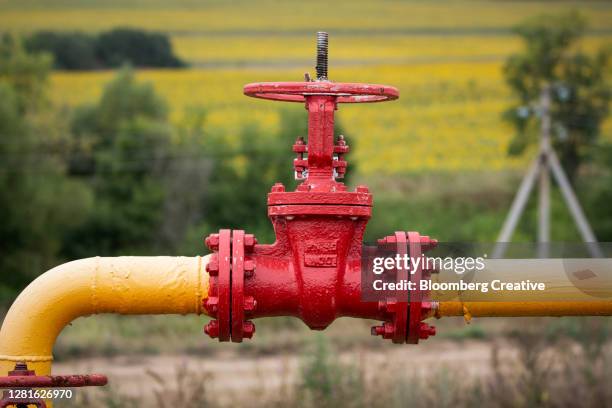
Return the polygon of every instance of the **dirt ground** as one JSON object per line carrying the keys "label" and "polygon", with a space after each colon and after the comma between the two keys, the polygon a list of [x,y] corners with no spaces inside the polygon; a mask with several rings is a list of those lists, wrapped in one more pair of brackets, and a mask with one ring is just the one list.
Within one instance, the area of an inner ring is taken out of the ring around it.
{"label": "dirt ground", "polygon": [[[176,390],[180,371],[187,372],[194,377],[206,382],[206,390],[217,395],[230,395],[234,398],[249,395],[251,391],[261,394],[279,392],[280,388],[295,385],[303,358],[299,353],[262,356],[241,356],[233,352],[229,351],[225,353],[208,356],[197,356],[169,355],[134,357],[128,356],[109,358],[82,359],[56,364],[53,371],[58,374],[95,372],[106,374],[109,378],[109,386],[115,392],[135,397],[152,398],[152,391],[161,386],[153,378],[161,376],[167,380],[163,388]],[[370,349],[358,350],[339,354],[340,360],[362,366],[366,376],[403,372],[428,378],[443,369],[447,369],[459,372],[463,375],[476,376],[486,375],[490,370],[492,342],[472,341],[459,342],[442,340],[413,345],[398,346],[383,352]],[[502,349],[502,353],[512,353],[511,350]]]}

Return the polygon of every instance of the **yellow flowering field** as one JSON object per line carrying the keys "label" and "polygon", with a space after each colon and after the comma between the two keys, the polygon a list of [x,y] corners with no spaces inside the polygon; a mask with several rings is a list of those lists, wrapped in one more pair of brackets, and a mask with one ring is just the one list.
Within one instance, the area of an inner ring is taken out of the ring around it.
{"label": "yellow flowering field", "polygon": [[[314,70],[314,32],[322,29],[330,32],[330,76],[333,80],[397,85],[401,92],[401,100],[390,103],[340,107],[338,115],[347,132],[347,138],[357,143],[352,155],[363,173],[433,170],[520,168],[528,158],[508,158],[505,151],[513,130],[501,121],[501,112],[512,102],[500,69],[505,58],[520,48],[520,43],[507,29],[527,17],[544,12],[560,12],[577,8],[589,21],[591,31],[580,46],[589,51],[611,41],[612,1],[497,1],[453,0],[426,1],[356,0],[321,1],[183,0],[179,2],[160,0],[18,0],[0,1],[0,30],[26,34],[39,29],[96,31],[125,26],[164,31],[169,34],[176,53],[191,64],[191,68],[182,70],[138,70],[139,79],[151,82],[169,104],[172,120],[178,123],[189,108],[198,107],[206,108],[210,130],[234,134],[244,126],[258,126],[262,132],[276,132],[281,104],[247,98],[242,95],[242,86],[249,82],[302,80],[304,72]],[[96,100],[114,72],[55,72],[52,77],[51,94],[55,105],[75,105]],[[606,135],[610,136],[610,120],[606,125]],[[292,109],[304,109],[295,104]]]}
{"label": "yellow flowering field", "polygon": [[[476,169],[489,168],[500,169],[522,165],[522,160],[506,158],[505,148],[512,131],[500,121],[500,113],[508,103],[509,97],[501,78],[499,63],[437,63],[414,65],[374,66],[366,68],[336,68],[333,77],[339,81],[351,81],[381,83],[397,86],[401,93],[400,100],[381,104],[341,105],[338,115],[346,130],[348,140],[355,140],[357,146],[352,155],[364,173],[380,171],[393,173],[397,172],[436,169]],[[242,86],[249,82],[273,80],[301,80],[302,70],[285,70],[253,69],[245,70],[211,69],[203,70],[191,69],[187,70],[150,70],[137,72],[139,79],[152,82],[159,93],[168,99],[173,120],[178,121],[189,107],[203,106],[208,113],[208,126],[231,135],[247,124],[259,126],[264,133],[277,131],[279,103],[248,98],[242,95]],[[103,84],[113,77],[111,72],[94,73],[55,73],[52,78],[52,94],[56,104],[77,104],[94,100],[100,95]],[[296,104],[293,109],[304,109]]]}
{"label": "yellow flowering field", "polygon": [[[356,64],[366,62],[374,62],[378,64],[417,63],[452,61],[470,61],[477,62],[504,59],[507,55],[519,51],[521,46],[519,39],[511,35],[413,35],[361,35],[357,36],[343,35],[332,35],[330,39],[330,63],[333,70],[339,64]],[[237,66],[255,64],[302,65],[305,69],[312,65],[315,45],[314,32],[310,35],[288,36],[228,36],[221,38],[213,36],[172,36],[172,42],[177,55],[196,66],[209,66],[233,64]],[[586,51],[594,51],[603,44],[610,43],[610,36],[593,35],[586,37],[579,46]]]}

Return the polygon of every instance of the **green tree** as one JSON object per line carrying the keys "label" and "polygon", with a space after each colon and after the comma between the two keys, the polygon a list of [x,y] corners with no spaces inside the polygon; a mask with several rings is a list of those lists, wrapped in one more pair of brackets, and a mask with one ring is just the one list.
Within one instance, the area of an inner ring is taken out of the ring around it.
{"label": "green tree", "polygon": [[70,181],[66,178],[60,155],[54,154],[56,140],[53,135],[58,124],[49,120],[50,105],[46,101],[46,86],[51,60],[47,55],[26,53],[19,41],[9,36],[4,36],[0,41],[0,220],[0,243],[2,255],[0,259],[0,302],[6,302],[37,275],[57,262],[64,230],[82,219],[88,198],[87,191],[78,184]]}
{"label": "green tree", "polygon": [[117,67],[127,63],[140,67],[182,67],[186,64],[173,54],[172,45],[167,35],[162,33],[154,32],[148,32],[140,30],[124,28],[119,28],[113,30],[101,33],[96,40],[96,54],[98,59],[103,62],[105,66]]}
{"label": "green tree", "polygon": [[54,57],[54,66],[59,69],[76,70],[89,70],[99,68],[104,65],[98,59],[95,53],[95,37],[87,34],[76,32],[66,32],[40,31],[33,34],[25,40],[25,47],[32,52],[50,52]]}
{"label": "green tree", "polygon": [[579,41],[585,32],[586,22],[576,11],[560,15],[543,15],[529,19],[515,28],[515,32],[520,36],[524,44],[524,51],[511,56],[505,64],[504,73],[507,81],[518,99],[518,104],[506,112],[506,117],[514,123],[517,133],[510,146],[510,154],[521,154],[529,144],[535,143],[539,132],[537,115],[529,114],[530,105],[537,101],[544,86],[550,86],[552,90],[552,101],[551,112],[553,123],[553,141],[569,177],[573,180],[579,165],[589,153],[589,149],[596,141],[602,123],[608,113],[611,91],[606,76],[606,71],[609,67],[609,50],[603,48],[594,55],[587,55],[579,49]]}
{"label": "green tree", "polygon": [[116,29],[95,35],[79,32],[38,31],[25,39],[25,48],[31,52],[47,52],[53,55],[55,67],[59,69],[74,70],[87,70],[114,67],[118,67],[125,63],[131,64],[138,67],[182,67],[186,64],[174,55],[171,42],[166,34],[133,29]]}
{"label": "green tree", "polygon": [[20,114],[32,113],[43,108],[48,108],[46,93],[48,81],[48,77],[52,61],[51,56],[45,53],[29,53],[23,47],[21,41],[17,38],[7,34],[3,34],[0,40],[0,77],[3,82],[11,86],[15,92],[15,100]]}
{"label": "green tree", "polygon": [[[596,235],[600,241],[608,243],[612,241],[612,215],[610,209],[610,203],[612,203],[612,143],[601,143],[593,155],[593,164],[589,173],[584,176],[589,178],[589,183],[584,185],[581,191],[584,195],[592,218],[597,221],[593,226]],[[611,251],[610,244],[605,244],[604,251]]]}
{"label": "green tree", "polygon": [[164,216],[166,193],[164,182],[172,153],[171,137],[172,129],[168,123],[166,104],[155,92],[151,84],[137,82],[131,69],[127,68],[119,72],[116,78],[107,85],[99,102],[93,105],[80,107],[75,113],[72,123],[76,146],[71,156],[70,173],[90,182],[94,196],[93,209],[86,222],[73,230],[67,238],[65,253],[71,257],[148,253],[164,247],[160,231]]}
{"label": "green tree", "polygon": [[206,141],[205,152],[213,158],[213,165],[208,182],[204,205],[204,217],[207,227],[213,230],[220,228],[239,228],[258,235],[260,240],[269,240],[273,238],[271,226],[267,218],[266,196],[274,182],[281,182],[287,186],[292,185],[292,174],[290,144],[279,142],[276,137],[264,134],[255,124],[245,124],[235,140],[230,140],[224,135],[209,135]]}

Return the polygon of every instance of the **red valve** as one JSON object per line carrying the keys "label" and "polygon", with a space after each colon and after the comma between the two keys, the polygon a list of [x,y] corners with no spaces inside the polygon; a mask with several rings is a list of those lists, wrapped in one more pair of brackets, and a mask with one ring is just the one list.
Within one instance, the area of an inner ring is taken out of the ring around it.
{"label": "red valve", "polygon": [[[93,386],[102,386],[106,385],[108,381],[106,376],[97,374],[83,375],[41,376],[37,376],[34,370],[29,370],[26,362],[17,362],[13,371],[8,372],[8,376],[0,377],[0,388],[6,388],[24,390],[28,390],[34,388],[67,388]],[[3,408],[11,406],[22,407],[33,405],[39,408],[46,408],[45,400],[38,398],[15,398],[6,390],[1,401],[0,399],[0,408]]]}
{"label": "red valve", "polygon": [[[387,299],[383,302],[363,302],[361,287],[362,239],[372,208],[372,196],[366,186],[359,186],[353,191],[347,191],[346,185],[336,180],[343,178],[347,165],[344,157],[350,149],[343,136],[334,136],[334,115],[339,103],[368,103],[395,100],[400,95],[396,88],[384,85],[332,82],[327,79],[327,33],[318,33],[317,78],[312,82],[307,74],[305,82],[276,82],[247,84],[244,88],[245,95],[258,98],[292,102],[303,102],[308,112],[308,138],[299,137],[293,146],[295,178],[303,182],[293,191],[286,191],[282,183],[275,184],[268,195],[268,215],[274,227],[276,241],[270,245],[258,244],[254,237],[239,230],[222,230],[209,236],[205,241],[212,254],[207,269],[210,275],[209,298],[203,303],[207,311],[214,319],[204,329],[208,335],[219,340],[239,342],[254,335],[255,327],[251,319],[268,316],[296,316],[314,330],[323,330],[337,317],[344,316],[382,320],[384,324],[371,331],[397,343],[415,343],[434,334],[436,330],[421,322],[431,312],[431,303],[424,301],[428,294],[412,293],[410,299]],[[390,238],[399,253],[419,256],[431,246],[427,237],[401,231]],[[408,271],[398,271],[398,278],[408,279]],[[419,278],[429,272],[419,271],[409,279]]]}

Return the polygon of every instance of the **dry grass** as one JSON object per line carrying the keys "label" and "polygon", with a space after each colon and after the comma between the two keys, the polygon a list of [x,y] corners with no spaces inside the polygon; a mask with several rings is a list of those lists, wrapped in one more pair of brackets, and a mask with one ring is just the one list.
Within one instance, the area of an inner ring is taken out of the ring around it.
{"label": "dry grass", "polygon": [[[151,406],[220,407],[240,406],[259,407],[301,407],[305,408],[350,407],[479,407],[485,404],[491,407],[604,407],[612,404],[612,391],[608,386],[612,378],[612,354],[608,342],[611,319],[565,319],[553,321],[549,319],[525,319],[513,323],[507,337],[497,339],[491,347],[487,365],[475,369],[472,365],[483,363],[465,359],[463,364],[445,365],[417,356],[408,362],[397,358],[397,345],[394,352],[378,353],[378,359],[360,349],[348,353],[322,335],[314,335],[304,345],[297,365],[281,365],[278,371],[258,370],[250,374],[260,379],[246,385],[236,378],[238,385],[232,393],[226,388],[215,388],[218,364],[210,362],[207,370],[196,364],[180,363],[173,367],[151,370],[149,388],[140,397],[110,389],[105,392],[89,391],[79,397],[94,407],[131,407],[139,397],[156,400]],[[463,348],[440,347],[439,352],[460,355],[474,349],[474,343]],[[430,356],[442,343],[429,342],[416,347],[425,347],[423,355]],[[279,378],[276,385],[269,389],[270,374]],[[232,370],[240,376],[242,368]]]}

